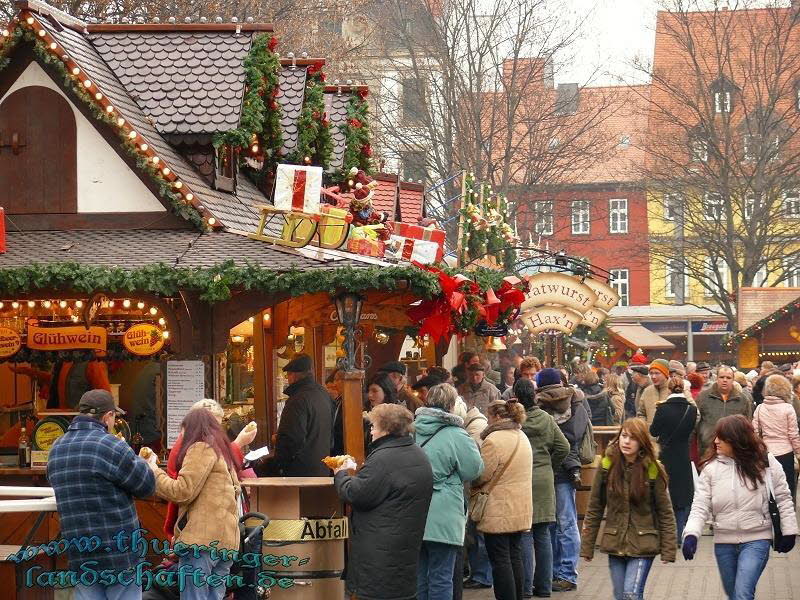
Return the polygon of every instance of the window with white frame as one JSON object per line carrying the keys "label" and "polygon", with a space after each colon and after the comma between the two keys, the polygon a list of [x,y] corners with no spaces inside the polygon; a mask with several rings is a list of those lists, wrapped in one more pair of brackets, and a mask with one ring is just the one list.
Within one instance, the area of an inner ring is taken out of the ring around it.
{"label": "window with white frame", "polygon": [[706,221],[720,221],[723,216],[723,204],[722,197],[716,193],[706,193],[703,202],[703,216]]}
{"label": "window with white frame", "polygon": [[731,95],[729,91],[715,91],[714,94],[714,108],[716,113],[729,113],[731,109]]}
{"label": "window with white frame", "polygon": [[699,162],[706,162],[708,159],[708,145],[706,140],[701,138],[693,138],[691,145],[692,161]]}
{"label": "window with white frame", "polygon": [[768,283],[768,270],[766,265],[762,265],[757,271],[753,280],[753,287],[766,287]]}
{"label": "window with white frame", "polygon": [[609,199],[609,229],[610,233],[628,233],[628,210],[627,199]]}
{"label": "window with white frame", "polygon": [[540,235],[553,235],[553,201],[547,200],[549,201],[539,201],[534,204],[535,216],[535,232]]}
{"label": "window with white frame", "polygon": [[800,287],[800,266],[796,257],[791,257],[783,259],[783,264],[782,266],[784,274],[784,287],[794,287],[792,288]]}
{"label": "window with white frame", "polygon": [[703,287],[704,295],[708,297],[713,296],[716,291],[719,295],[720,290],[726,290],[729,285],[729,270],[728,265],[723,259],[719,258],[715,260],[711,257],[706,257],[705,264],[705,276],[708,282]]}
{"label": "window with white frame", "polygon": [[571,203],[571,226],[572,234],[590,234],[590,208],[589,201],[583,200],[578,200]]}
{"label": "window with white frame", "polygon": [[618,305],[621,306],[629,306],[630,299],[629,296],[629,269],[611,269],[609,272],[611,276],[610,286],[619,294],[620,298]]}
{"label": "window with white frame", "polygon": [[783,204],[783,211],[784,217],[796,219],[800,217],[800,199],[796,190],[786,193]]}
{"label": "window with white frame", "polygon": [[681,209],[680,204],[680,197],[673,194],[664,194],[664,219],[668,221],[674,221],[678,218]]}
{"label": "window with white frame", "polygon": [[668,298],[681,298],[685,301],[686,292],[688,289],[688,276],[681,261],[676,258],[667,262],[665,276],[665,296]]}
{"label": "window with white frame", "polygon": [[744,203],[743,209],[744,217],[748,219],[752,218],[756,211],[756,197],[752,194],[747,196]]}

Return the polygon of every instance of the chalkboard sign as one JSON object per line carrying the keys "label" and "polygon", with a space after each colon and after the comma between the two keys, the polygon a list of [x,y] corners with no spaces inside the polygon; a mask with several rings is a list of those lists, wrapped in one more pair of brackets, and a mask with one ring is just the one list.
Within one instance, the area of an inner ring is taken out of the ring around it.
{"label": "chalkboard sign", "polygon": [[507,325],[503,324],[488,325],[484,320],[475,327],[475,334],[482,337],[502,337],[508,335],[508,329]]}

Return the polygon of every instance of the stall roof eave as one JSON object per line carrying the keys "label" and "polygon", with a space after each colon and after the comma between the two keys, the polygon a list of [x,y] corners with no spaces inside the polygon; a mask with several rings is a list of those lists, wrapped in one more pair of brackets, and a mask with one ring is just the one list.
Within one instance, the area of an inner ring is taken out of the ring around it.
{"label": "stall roof eave", "polygon": [[635,324],[620,324],[616,325],[609,325],[607,328],[610,334],[621,341],[627,346],[633,349],[654,350],[670,350],[675,348],[674,344],[662,337],[641,325]]}

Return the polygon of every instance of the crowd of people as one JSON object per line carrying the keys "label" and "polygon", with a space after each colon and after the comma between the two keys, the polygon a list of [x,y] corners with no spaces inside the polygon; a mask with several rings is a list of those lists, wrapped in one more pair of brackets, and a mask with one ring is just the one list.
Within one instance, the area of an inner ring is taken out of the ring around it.
{"label": "crowd of people", "polygon": [[[726,366],[637,359],[612,371],[577,360],[565,368],[543,368],[538,358],[502,353],[496,371],[486,356],[465,351],[452,371],[434,365],[410,383],[403,362],[388,362],[366,383],[364,407],[365,462],[357,471],[349,460],[334,471],[334,483],[341,500],[351,506],[350,539],[345,576],[347,593],[358,599],[458,600],[466,588],[492,588],[497,600],[518,600],[578,589],[580,557],[592,561],[596,546],[607,555],[614,599],[643,599],[648,574],[656,556],[666,563],[675,561],[679,548],[685,560],[693,560],[701,536],[713,529],[714,552],[726,595],[737,600],[752,597],[771,550],[790,552],[798,532],[795,510],[795,456],[800,455],[797,408],[800,383],[792,369],[767,364],[747,374]],[[257,430],[242,430],[233,441],[221,426],[222,410],[214,400],[202,400],[186,415],[164,471],[153,455],[137,458],[127,444],[105,433],[118,411],[107,391],[88,391],[66,435],[51,450],[47,473],[55,492],[64,538],[95,534],[111,548],[117,531],[138,527],[133,498],[156,494],[170,502],[164,533],[174,542],[239,548],[238,517],[249,509],[240,479],[258,475],[304,476],[329,474],[321,458],[344,453],[342,372],[334,372],[322,386],[314,380],[312,360],[303,354],[286,365],[288,397],[269,459],[252,465],[243,464],[242,449],[254,440]],[[77,600],[100,598],[140,599],[143,593],[132,586],[104,589],[97,583],[77,586]],[[226,575],[233,565],[222,556],[181,556],[174,566],[198,568],[209,574]],[[121,550],[92,556],[70,554],[71,565],[94,559],[111,569],[131,569],[137,557]],[[581,529],[575,492],[583,487],[582,466],[596,469]],[[618,432],[598,461],[592,427],[618,425]],[[180,598],[222,600],[225,589],[189,585]]]}

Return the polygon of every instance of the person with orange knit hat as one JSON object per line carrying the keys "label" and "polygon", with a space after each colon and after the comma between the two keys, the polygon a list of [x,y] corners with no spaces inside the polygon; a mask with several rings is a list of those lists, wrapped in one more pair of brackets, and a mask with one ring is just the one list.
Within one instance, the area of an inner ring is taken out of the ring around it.
{"label": "person with orange knit hat", "polygon": [[648,425],[652,424],[655,414],[656,406],[660,403],[666,400],[670,393],[666,384],[670,374],[670,366],[668,361],[664,359],[655,359],[649,366],[649,372],[652,384],[646,388],[642,393],[638,405],[637,416],[643,418],[647,421]]}

